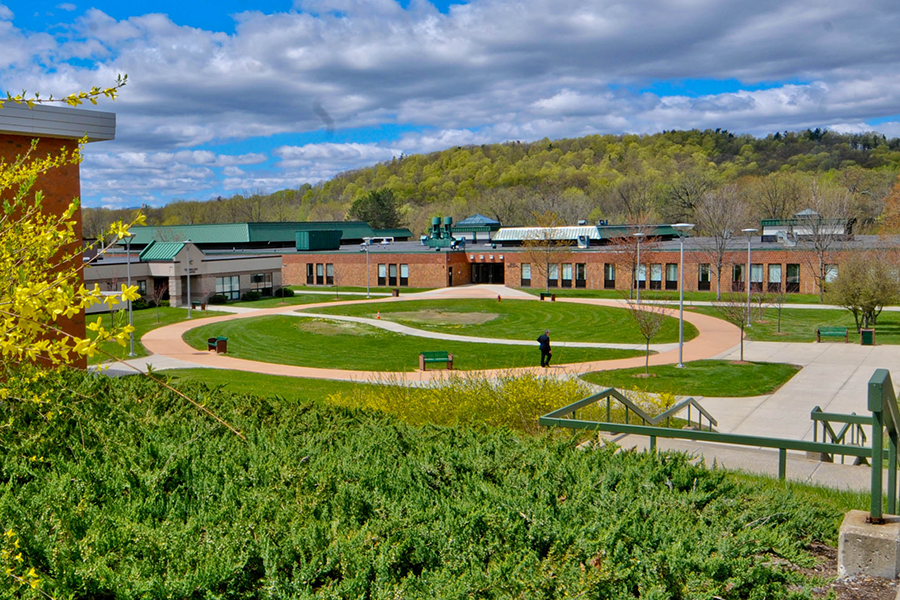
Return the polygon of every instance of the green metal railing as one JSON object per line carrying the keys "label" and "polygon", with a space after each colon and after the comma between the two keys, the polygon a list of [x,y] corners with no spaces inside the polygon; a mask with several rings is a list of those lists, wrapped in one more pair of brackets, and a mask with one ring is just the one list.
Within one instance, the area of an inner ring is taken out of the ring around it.
{"label": "green metal railing", "polygon": [[[810,416],[814,423],[813,440],[818,441],[821,429],[821,440],[837,444],[859,446],[866,446],[867,436],[864,426],[872,426],[873,421],[871,416],[858,415],[854,412],[849,415],[822,412],[821,407],[817,406],[812,409]],[[842,426],[836,432],[832,425],[840,422]],[[841,453],[841,461],[843,465],[845,455]],[[833,454],[828,457],[833,460]]]}
{"label": "green metal railing", "polygon": [[[897,456],[900,422],[900,412],[888,370],[877,369],[868,383],[868,408],[872,413],[872,446],[858,446],[820,441],[793,440],[760,436],[751,436],[690,429],[671,429],[654,426],[614,423],[607,421],[578,420],[577,411],[613,397],[621,401],[624,396],[615,390],[608,389],[551,412],[538,419],[542,426],[601,431],[611,433],[649,436],[651,450],[655,450],[657,438],[695,440],[778,450],[778,477],[783,480],[786,476],[788,450],[824,454],[839,454],[871,459],[871,507],[869,520],[874,523],[883,523],[883,461],[888,461],[887,508],[888,514],[895,514],[897,506]],[[865,417],[854,415],[832,415],[834,421],[845,419],[852,423]],[[889,440],[888,448],[884,449],[884,433],[886,429]],[[715,420],[703,410],[711,424]],[[662,415],[656,417],[658,423]]]}

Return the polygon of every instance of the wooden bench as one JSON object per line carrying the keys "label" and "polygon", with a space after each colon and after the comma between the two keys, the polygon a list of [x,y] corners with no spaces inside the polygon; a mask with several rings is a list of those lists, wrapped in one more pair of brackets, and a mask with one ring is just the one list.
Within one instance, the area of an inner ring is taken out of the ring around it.
{"label": "wooden bench", "polygon": [[445,351],[428,351],[419,353],[419,369],[425,372],[427,363],[432,363],[443,362],[447,364],[447,369],[452,371],[453,365],[453,355]]}
{"label": "wooden bench", "polygon": [[818,327],[816,331],[817,342],[821,342],[821,337],[843,337],[846,344],[849,340],[848,327]]}
{"label": "wooden bench", "polygon": [[540,300],[543,301],[548,298],[549,298],[551,302],[556,300],[556,294],[554,293],[546,293],[542,292],[541,294],[540,292]]}

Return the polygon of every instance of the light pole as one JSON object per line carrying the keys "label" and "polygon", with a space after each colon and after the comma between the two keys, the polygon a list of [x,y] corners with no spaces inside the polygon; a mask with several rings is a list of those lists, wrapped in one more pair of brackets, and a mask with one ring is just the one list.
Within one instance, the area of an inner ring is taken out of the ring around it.
{"label": "light pole", "polygon": [[746,234],[748,238],[747,255],[747,273],[746,277],[747,289],[747,319],[746,317],[747,327],[751,327],[751,247],[752,235],[758,231],[756,228],[747,228],[742,229],[742,233]]}
{"label": "light pole", "polygon": [[640,304],[640,276],[641,270],[640,253],[641,241],[645,234],[640,232],[637,232],[633,234],[637,241],[637,250],[636,257],[637,267],[635,279],[636,280],[635,284],[637,289],[637,296],[636,300],[637,304]]}
{"label": "light pole", "polygon": [[362,246],[363,250],[366,256],[366,289],[367,287],[366,297],[370,299],[370,286],[369,263],[369,239],[365,238]]}
{"label": "light pole", "polygon": [[680,241],[680,255],[679,278],[679,289],[680,293],[679,308],[679,360],[677,366],[679,368],[683,368],[683,342],[684,344],[683,327],[684,321],[683,317],[684,295],[684,239],[686,234],[694,228],[695,224],[685,223],[672,224],[673,229],[678,230]]}
{"label": "light pole", "polygon": [[[133,329],[129,333],[130,350],[129,354],[130,358],[135,356],[134,347],[133,320],[132,305],[132,301],[128,300],[128,316],[129,326]],[[130,244],[134,235],[125,236],[126,246],[126,260],[127,282],[127,287],[131,287],[130,255]]]}

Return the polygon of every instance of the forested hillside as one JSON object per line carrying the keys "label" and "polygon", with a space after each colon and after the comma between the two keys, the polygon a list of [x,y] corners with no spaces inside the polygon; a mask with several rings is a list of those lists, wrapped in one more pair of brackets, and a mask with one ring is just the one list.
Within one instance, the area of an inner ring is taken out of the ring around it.
{"label": "forested hillside", "polygon": [[[249,221],[333,220],[345,219],[353,202],[373,190],[392,189],[406,223],[417,233],[423,231],[431,216],[448,215],[458,220],[478,211],[508,225],[533,223],[534,215],[552,212],[567,224],[582,219],[624,222],[638,218],[671,222],[693,218],[695,207],[705,194],[727,188],[745,201],[753,219],[787,217],[803,206],[811,194],[822,193],[844,196],[856,217],[858,230],[871,230],[881,213],[883,201],[900,171],[900,139],[887,139],[879,134],[838,134],[817,129],[798,132],[784,132],[760,138],[717,130],[668,131],[652,135],[593,135],[575,139],[456,147],[435,153],[408,156],[339,175],[327,182],[268,194],[249,194],[206,201],[176,201],[163,208],[145,208],[149,224],[180,224]],[[85,209],[85,235],[91,235],[124,211]]]}

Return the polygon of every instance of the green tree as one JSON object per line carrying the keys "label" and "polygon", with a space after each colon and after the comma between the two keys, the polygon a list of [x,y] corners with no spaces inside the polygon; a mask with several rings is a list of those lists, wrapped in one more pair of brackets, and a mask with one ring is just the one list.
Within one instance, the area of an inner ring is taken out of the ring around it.
{"label": "green tree", "polygon": [[874,326],[883,307],[895,303],[900,295],[900,284],[894,271],[895,265],[882,252],[849,253],[842,263],[837,278],[829,283],[826,295],[829,303],[843,307],[853,314],[857,330]]}
{"label": "green tree", "polygon": [[368,194],[354,201],[348,214],[351,218],[364,221],[375,229],[384,229],[401,227],[403,222],[400,210],[399,203],[390,189],[383,188],[369,192]]}

